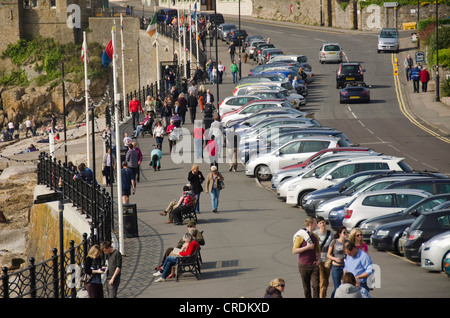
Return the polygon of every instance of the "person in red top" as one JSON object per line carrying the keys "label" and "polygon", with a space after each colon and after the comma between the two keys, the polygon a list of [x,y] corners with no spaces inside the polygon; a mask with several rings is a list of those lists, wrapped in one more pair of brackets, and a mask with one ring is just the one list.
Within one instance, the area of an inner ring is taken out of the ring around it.
{"label": "person in red top", "polygon": [[203,146],[203,141],[205,133],[205,131],[203,127],[202,126],[202,121],[200,120],[195,120],[194,125],[193,135],[194,141],[195,157],[196,159],[200,159],[204,156],[202,154]]}
{"label": "person in red top", "polygon": [[136,128],[139,122],[139,112],[140,110],[143,114],[144,112],[142,106],[139,100],[138,101],[136,96],[135,95],[131,101],[130,100],[129,107],[129,111],[132,117],[133,129],[136,130]]}
{"label": "person in red top", "polygon": [[165,259],[163,266],[163,272],[158,271],[152,275],[157,276],[162,276],[154,282],[165,282],[165,278],[171,278],[175,276],[174,274],[170,274],[173,266],[176,265],[180,256],[184,257],[193,255],[199,247],[199,242],[195,241],[190,233],[186,233],[183,238],[185,242],[182,247],[179,253],[174,252]]}
{"label": "person in red top", "polygon": [[422,92],[427,92],[427,84],[430,78],[429,72],[427,71],[425,67],[424,67],[422,71],[419,73],[419,77],[422,84]]}

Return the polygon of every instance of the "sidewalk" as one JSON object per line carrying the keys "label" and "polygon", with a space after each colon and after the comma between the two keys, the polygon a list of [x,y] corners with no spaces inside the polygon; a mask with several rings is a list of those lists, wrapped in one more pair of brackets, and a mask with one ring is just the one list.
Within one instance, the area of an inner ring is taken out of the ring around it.
{"label": "sidewalk", "polygon": [[[450,106],[440,101],[436,101],[436,94],[434,78],[428,83],[428,89],[426,93],[421,92],[417,93],[413,93],[413,85],[412,81],[407,82],[404,70],[403,62],[409,53],[414,60],[415,53],[418,51],[416,44],[411,42],[410,37],[406,38],[401,38],[400,43],[401,52],[398,55],[399,73],[399,77],[403,87],[407,100],[407,104],[409,109],[422,124],[437,132],[444,137],[450,136]],[[435,71],[425,64],[431,76]],[[444,76],[442,70],[440,76]],[[447,143],[450,143],[450,139],[448,139]]]}

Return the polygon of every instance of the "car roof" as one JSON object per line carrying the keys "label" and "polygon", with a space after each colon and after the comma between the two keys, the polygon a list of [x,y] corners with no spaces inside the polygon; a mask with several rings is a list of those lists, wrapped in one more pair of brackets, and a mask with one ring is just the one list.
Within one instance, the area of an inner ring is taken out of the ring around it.
{"label": "car roof", "polygon": [[418,189],[384,189],[380,190],[376,190],[363,193],[362,193],[356,198],[361,198],[372,195],[386,194],[390,193],[407,194],[420,194],[428,196],[429,196],[433,195],[429,192],[424,190]]}
{"label": "car roof", "polygon": [[433,215],[446,214],[450,214],[450,209],[442,209],[444,210],[428,211],[421,212],[421,216],[425,217]]}

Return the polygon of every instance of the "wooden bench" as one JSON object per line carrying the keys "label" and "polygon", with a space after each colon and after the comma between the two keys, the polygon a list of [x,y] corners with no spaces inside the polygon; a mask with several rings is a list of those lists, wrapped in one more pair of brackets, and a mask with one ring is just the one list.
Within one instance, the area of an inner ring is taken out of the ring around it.
{"label": "wooden bench", "polygon": [[194,199],[193,202],[192,206],[190,208],[184,209],[184,210],[181,215],[182,217],[182,222],[187,219],[192,220],[192,219],[197,223],[198,223],[197,214],[195,211],[196,205],[196,199]]}
{"label": "wooden bench", "polygon": [[176,274],[176,279],[177,283],[179,281],[179,277],[184,273],[189,272],[193,274],[197,279],[198,280],[201,273],[200,256],[200,246],[195,253],[189,256],[181,257],[177,257]]}

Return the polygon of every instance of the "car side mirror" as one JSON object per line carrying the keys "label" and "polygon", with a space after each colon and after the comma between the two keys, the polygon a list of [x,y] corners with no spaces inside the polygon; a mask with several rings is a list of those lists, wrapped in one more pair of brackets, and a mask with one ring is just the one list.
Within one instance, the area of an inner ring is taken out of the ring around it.
{"label": "car side mirror", "polygon": [[412,209],[414,210],[410,211],[410,214],[417,217],[418,216],[421,214],[416,210],[418,209]]}
{"label": "car side mirror", "polygon": [[333,177],[330,175],[329,175],[324,179],[329,180],[333,180]]}

